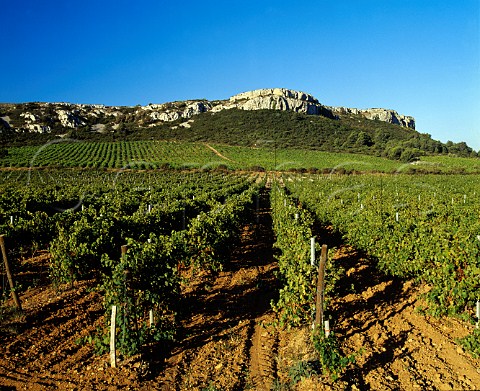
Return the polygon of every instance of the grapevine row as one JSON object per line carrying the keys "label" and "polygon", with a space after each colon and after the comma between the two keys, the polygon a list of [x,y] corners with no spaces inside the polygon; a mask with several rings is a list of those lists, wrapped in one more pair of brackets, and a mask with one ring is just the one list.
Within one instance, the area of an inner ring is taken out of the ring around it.
{"label": "grapevine row", "polygon": [[[257,186],[252,186],[240,194],[231,195],[223,204],[219,204],[208,212],[202,212],[193,220],[185,231],[174,231],[169,235],[159,235],[151,234],[146,241],[127,238],[128,248],[127,254],[119,259],[104,253],[101,260],[104,271],[102,288],[105,292],[105,301],[107,316],[111,305],[121,306],[119,323],[122,327],[119,333],[119,349],[126,355],[137,353],[144,342],[152,338],[157,341],[171,339],[175,334],[175,317],[179,302],[181,275],[179,271],[186,268],[219,270],[228,260],[229,251],[236,235],[239,224],[243,222],[253,202],[253,197],[258,194]],[[154,314],[155,324],[153,328],[146,325],[145,314],[151,310]]]}
{"label": "grapevine row", "polygon": [[430,312],[436,315],[449,314],[470,316],[480,293],[480,191],[479,182],[468,176],[441,178],[434,176],[413,177],[397,175],[393,176],[370,176],[348,177],[316,176],[314,180],[305,180],[299,177],[291,177],[286,180],[288,188],[317,215],[320,221],[331,224],[353,245],[366,251],[377,259],[380,268],[390,274],[405,277],[415,277],[431,286],[427,296]]}

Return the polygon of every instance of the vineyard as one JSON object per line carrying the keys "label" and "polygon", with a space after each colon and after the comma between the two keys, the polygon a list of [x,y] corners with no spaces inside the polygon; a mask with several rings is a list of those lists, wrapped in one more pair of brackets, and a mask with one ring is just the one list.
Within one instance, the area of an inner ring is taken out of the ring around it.
{"label": "vineyard", "polygon": [[[81,389],[237,390],[242,389],[474,389],[480,382],[477,302],[480,298],[480,183],[478,175],[406,175],[398,165],[369,174],[345,175],[338,168],[321,173],[288,173],[248,170],[204,169],[222,163],[229,168],[254,166],[255,159],[239,148],[182,143],[146,142],[112,143],[57,143],[40,152],[24,147],[10,151],[4,165],[32,168],[0,171],[0,234],[4,235],[10,267],[23,310],[16,308],[2,268],[0,333],[3,341],[0,375],[0,389]],[[288,155],[272,155],[270,149],[261,165],[268,168],[287,162]],[[323,262],[320,255],[323,244],[329,246]],[[187,168],[184,154],[196,157]],[[324,162],[325,168],[340,164],[333,160]],[[355,167],[374,164],[364,161]],[[114,339],[112,360],[112,326]]]}
{"label": "vineyard", "polygon": [[437,177],[413,177],[397,175],[393,177],[372,176],[367,178],[340,178],[324,177],[310,178],[306,181],[293,177],[286,178],[287,187],[298,200],[315,213],[321,222],[332,225],[333,229],[343,233],[347,242],[377,259],[379,268],[390,275],[417,279],[432,287],[427,297],[428,311],[435,315],[451,315],[474,319],[475,302],[480,298],[480,235],[480,186],[476,178],[454,176],[440,182]]}
{"label": "vineyard", "polygon": [[363,172],[412,173],[480,173],[480,159],[443,156],[425,156],[413,164],[406,164],[396,161],[374,156],[348,153],[335,153],[312,150],[302,150],[294,148],[279,148],[273,133],[271,139],[257,140],[252,147],[244,147],[221,144],[208,144],[200,142],[169,141],[157,140],[106,142],[89,142],[66,138],[55,140],[40,146],[9,147],[0,158],[0,167],[14,169],[51,168],[120,169],[211,169],[220,168],[236,170],[297,170],[313,172],[340,173]]}

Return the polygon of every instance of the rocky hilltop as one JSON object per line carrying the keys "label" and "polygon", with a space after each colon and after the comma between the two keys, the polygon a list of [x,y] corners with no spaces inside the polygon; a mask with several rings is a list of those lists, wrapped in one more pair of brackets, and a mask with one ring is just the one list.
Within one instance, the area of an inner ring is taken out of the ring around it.
{"label": "rocky hilltop", "polygon": [[330,107],[333,113],[342,115],[347,114],[358,114],[372,120],[378,120],[386,122],[408,128],[415,129],[415,119],[411,116],[400,115],[396,111],[389,109],[376,108],[366,109],[361,109],[341,107]]}
{"label": "rocky hilltop", "polygon": [[277,110],[292,111],[312,115],[322,115],[330,118],[334,118],[332,111],[325,106],[319,103],[312,95],[298,91],[276,88],[274,89],[262,89],[241,93],[230,98],[226,105],[220,105],[213,110],[217,110],[227,108],[236,108],[246,110],[270,109]]}
{"label": "rocky hilltop", "polygon": [[[86,128],[100,133],[120,129],[124,123],[133,123],[142,128],[152,127],[164,123],[184,119],[188,120],[196,115],[207,112],[216,113],[223,110],[233,109],[248,110],[259,110],[263,109],[291,111],[312,115],[319,115],[333,119],[346,115],[361,115],[367,118],[383,121],[409,128],[415,129],[415,122],[413,117],[399,115],[395,110],[379,109],[359,109],[339,107],[329,107],[322,104],[310,94],[298,91],[280,88],[262,89],[240,93],[226,100],[211,101],[205,100],[191,100],[133,107],[77,104],[65,103],[40,103],[0,104],[0,133],[11,132],[34,132],[38,133],[65,132],[77,128]],[[188,127],[188,122],[179,125]]]}

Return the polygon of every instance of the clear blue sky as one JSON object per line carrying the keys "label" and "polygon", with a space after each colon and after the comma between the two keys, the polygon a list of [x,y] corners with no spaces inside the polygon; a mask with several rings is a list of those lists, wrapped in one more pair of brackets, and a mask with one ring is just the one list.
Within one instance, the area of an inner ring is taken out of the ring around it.
{"label": "clear blue sky", "polygon": [[72,1],[4,0],[1,5],[0,38],[1,45],[0,78],[0,102],[61,101],[115,105],[132,105],[198,98],[223,99],[240,92],[260,88],[283,87],[311,93],[323,104],[362,108],[383,107],[416,117],[417,130],[442,141],[465,141],[476,150],[480,150],[480,0],[413,0],[249,1],[154,1],[96,0]]}

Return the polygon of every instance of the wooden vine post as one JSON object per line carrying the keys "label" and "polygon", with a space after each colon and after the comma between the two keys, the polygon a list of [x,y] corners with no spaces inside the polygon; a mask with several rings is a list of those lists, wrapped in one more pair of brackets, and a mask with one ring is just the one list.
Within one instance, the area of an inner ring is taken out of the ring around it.
{"label": "wooden vine post", "polygon": [[121,256],[122,258],[125,257],[126,253],[127,253],[128,247],[127,245],[122,245],[121,248]]}
{"label": "wooden vine post", "polygon": [[323,315],[324,307],[324,291],[325,283],[324,279],[325,275],[325,269],[327,258],[327,244],[322,245],[320,258],[318,271],[317,288],[315,319],[315,327],[323,326],[324,313]]}
{"label": "wooden vine post", "polygon": [[20,300],[16,291],[15,290],[13,279],[10,269],[9,263],[7,257],[6,247],[5,246],[4,235],[0,235],[0,245],[3,258],[6,272],[11,292],[13,300],[14,300],[16,307],[20,310],[22,310],[22,308]]}

